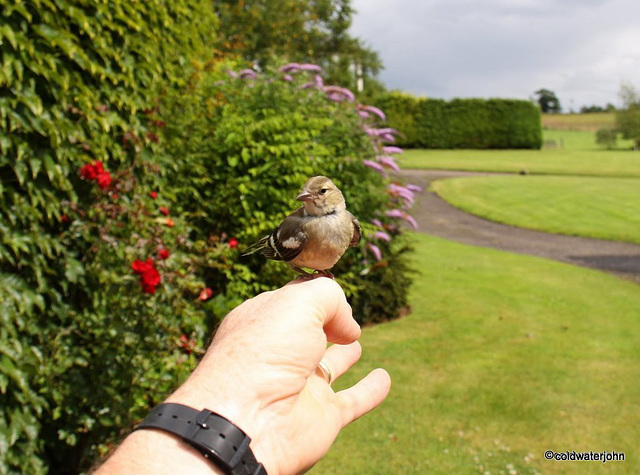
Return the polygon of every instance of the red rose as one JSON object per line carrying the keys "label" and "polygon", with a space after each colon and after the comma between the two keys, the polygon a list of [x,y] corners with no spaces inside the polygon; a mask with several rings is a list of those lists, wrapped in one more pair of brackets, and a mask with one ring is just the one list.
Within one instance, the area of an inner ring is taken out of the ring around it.
{"label": "red rose", "polygon": [[111,175],[108,171],[106,172],[99,172],[96,179],[98,186],[103,190],[108,187],[109,187],[112,181],[112,179]]}
{"label": "red rose", "polygon": [[170,213],[169,209],[166,207],[159,207],[159,210],[163,215],[168,216]]}
{"label": "red rose", "polygon": [[206,288],[202,290],[199,296],[199,299],[203,301],[207,300],[213,296],[213,292],[211,288]]}
{"label": "red rose", "polygon": [[135,260],[132,264],[132,270],[140,275],[140,281],[144,293],[154,294],[161,280],[161,276],[154,266],[152,259],[150,257],[145,261]]}
{"label": "red rose", "polygon": [[168,258],[170,256],[170,252],[165,248],[162,248],[158,250],[158,258],[163,260]]}
{"label": "red rose", "polygon": [[232,237],[228,242],[229,247],[233,249],[237,248],[238,244],[238,240],[234,237]]}
{"label": "red rose", "polygon": [[97,174],[103,173],[104,171],[104,166],[102,162],[97,160],[93,162],[93,166],[95,169]]}
{"label": "red rose", "polygon": [[158,194],[156,191],[151,191],[150,194],[151,198],[155,200],[157,198]]}
{"label": "red rose", "polygon": [[89,180],[93,180],[97,177],[97,172],[95,168],[92,164],[86,164],[80,168],[80,174],[82,178]]}

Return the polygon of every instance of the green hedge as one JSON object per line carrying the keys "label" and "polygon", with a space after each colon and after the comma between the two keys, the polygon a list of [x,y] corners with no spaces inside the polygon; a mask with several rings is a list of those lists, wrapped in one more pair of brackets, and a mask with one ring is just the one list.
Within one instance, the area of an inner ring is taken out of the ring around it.
{"label": "green hedge", "polygon": [[542,134],[540,113],[536,105],[528,101],[501,99],[458,99],[450,100],[417,98],[401,93],[394,92],[380,97],[379,104],[387,113],[389,125],[399,130],[402,134],[397,141],[399,145],[408,147],[438,149],[539,149],[542,144]]}
{"label": "green hedge", "polygon": [[[163,327],[163,320],[176,306],[160,313],[157,322],[136,320],[136,315],[145,314],[145,299],[125,303],[126,288],[135,289],[129,266],[136,252],[114,246],[119,239],[128,237],[121,231],[125,221],[144,217],[143,188],[153,185],[153,176],[142,174],[144,160],[151,161],[156,127],[147,110],[152,108],[159,88],[179,83],[191,57],[204,55],[213,43],[217,21],[208,0],[162,2],[37,0],[4,2],[0,15],[0,52],[3,59],[0,78],[0,472],[37,473],[44,470],[72,472],[87,465],[99,442],[117,436],[117,426],[128,422],[133,400],[145,391],[131,389],[135,363],[158,352],[158,360],[176,352],[156,343],[173,338]],[[116,184],[105,191],[78,176],[81,166],[99,160]],[[148,222],[139,228],[145,239],[161,234]],[[167,386],[167,374],[145,384]],[[141,191],[124,193],[123,185],[136,186]],[[162,370],[162,365],[152,363],[147,374]]]}

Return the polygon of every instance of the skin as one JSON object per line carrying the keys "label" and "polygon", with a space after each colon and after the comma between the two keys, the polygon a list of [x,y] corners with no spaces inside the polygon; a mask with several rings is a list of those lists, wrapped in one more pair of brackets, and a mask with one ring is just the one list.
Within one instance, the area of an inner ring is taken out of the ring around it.
{"label": "skin", "polygon": [[[342,428],[378,406],[390,391],[390,377],[384,369],[376,369],[351,388],[335,393],[317,368],[321,358],[327,363],[335,381],[359,359],[362,350],[358,341],[360,331],[342,290],[336,282],[324,276],[309,280],[297,280],[278,290],[261,294],[239,306],[224,319],[202,361],[189,378],[167,401],[181,403],[200,410],[207,408],[230,419],[252,438],[251,447],[256,457],[265,467],[269,475],[300,473],[310,468],[326,453]],[[139,430],[128,436],[111,458],[99,469],[99,473],[215,473],[215,467],[176,437],[164,432],[152,430]],[[327,349],[327,342],[335,343]]]}

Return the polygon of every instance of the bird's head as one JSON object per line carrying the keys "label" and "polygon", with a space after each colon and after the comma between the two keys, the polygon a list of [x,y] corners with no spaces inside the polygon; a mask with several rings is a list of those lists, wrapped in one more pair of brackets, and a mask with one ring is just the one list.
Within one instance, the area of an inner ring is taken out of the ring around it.
{"label": "bird's head", "polygon": [[309,215],[319,216],[326,215],[346,209],[345,201],[341,191],[336,186],[329,178],[322,176],[315,176],[308,180],[297,197],[297,200],[304,202],[304,208]]}

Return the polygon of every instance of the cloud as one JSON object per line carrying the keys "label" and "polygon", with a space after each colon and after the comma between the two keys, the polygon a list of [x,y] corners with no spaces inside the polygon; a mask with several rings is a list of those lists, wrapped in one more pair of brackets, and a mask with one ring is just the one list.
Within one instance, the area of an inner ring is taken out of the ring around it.
{"label": "cloud", "polygon": [[529,98],[537,89],[544,87],[555,91],[566,109],[595,104],[617,103],[617,95],[621,82],[631,82],[640,87],[640,29],[637,25],[640,3],[636,0],[490,0],[480,2],[469,0],[397,0],[393,2],[378,0],[353,0],[353,6],[357,11],[351,33],[379,52],[385,65],[381,78],[388,87],[431,97],[502,97]]}

